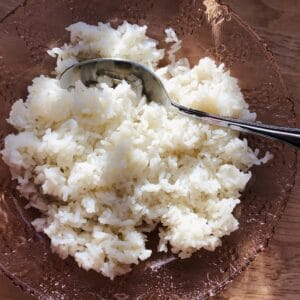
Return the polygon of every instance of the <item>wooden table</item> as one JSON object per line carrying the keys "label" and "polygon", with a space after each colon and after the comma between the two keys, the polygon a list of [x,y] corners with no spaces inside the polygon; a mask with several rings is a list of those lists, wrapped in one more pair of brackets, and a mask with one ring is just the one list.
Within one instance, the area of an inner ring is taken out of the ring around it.
{"label": "wooden table", "polygon": [[[274,237],[269,246],[236,280],[227,287],[225,291],[213,299],[255,299],[259,300],[270,299],[300,299],[300,155],[298,155],[298,173],[293,191],[282,219],[276,229]],[[247,21],[268,44],[276,57],[291,95],[296,101],[296,110],[298,122],[297,126],[300,127],[300,0],[224,0],[243,18]],[[9,280],[0,275],[0,300],[28,300],[33,298],[26,296],[9,282]],[[0,0],[0,19],[22,2],[18,0],[11,1],[9,6],[4,0]]]}

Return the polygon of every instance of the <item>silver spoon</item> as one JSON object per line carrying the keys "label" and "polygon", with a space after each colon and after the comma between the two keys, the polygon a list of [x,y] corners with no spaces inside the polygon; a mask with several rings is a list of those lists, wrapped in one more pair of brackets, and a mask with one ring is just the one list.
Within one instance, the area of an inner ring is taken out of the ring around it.
{"label": "silver spoon", "polygon": [[171,100],[161,81],[156,74],[146,67],[138,63],[122,59],[99,58],[80,62],[66,69],[60,76],[60,83],[62,87],[67,89],[74,86],[77,80],[81,80],[83,84],[87,86],[97,84],[97,79],[99,76],[106,75],[114,79],[125,80],[131,83],[141,80],[143,85],[143,92],[147,97],[148,102],[155,101],[163,104],[168,107],[172,106],[176,108],[182,113],[198,118],[211,124],[229,128],[236,130],[259,135],[279,140],[283,142],[288,143],[300,149],[300,129],[267,125],[256,122],[250,122],[232,118],[218,116],[189,108],[181,105]]}

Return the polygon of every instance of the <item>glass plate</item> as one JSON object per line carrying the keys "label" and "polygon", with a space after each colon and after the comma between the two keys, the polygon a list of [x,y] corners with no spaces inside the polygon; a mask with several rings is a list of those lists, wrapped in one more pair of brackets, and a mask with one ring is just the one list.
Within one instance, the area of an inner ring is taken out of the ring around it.
{"label": "glass plate", "polygon": [[[173,261],[156,270],[151,270],[151,264],[159,259],[166,259],[173,254],[154,253],[151,258],[134,267],[132,272],[112,281],[92,271],[87,272],[79,268],[71,258],[62,260],[50,251],[48,239],[42,234],[36,233],[30,224],[31,220],[39,214],[33,210],[24,210],[25,201],[19,195],[15,188],[15,183],[11,181],[8,169],[0,158],[0,269],[25,291],[41,299],[201,299],[218,292],[250,263],[260,251],[265,248],[282,213],[294,182],[296,167],[296,158],[294,149],[275,141],[247,135],[251,147],[261,149],[261,154],[268,150],[274,155],[274,159],[265,165],[252,168],[253,176],[243,195],[241,203],[234,212],[240,223],[240,229],[227,237],[223,238],[223,245],[214,252],[200,251],[196,253],[189,259]],[[187,56],[194,64],[203,56],[210,56],[224,64],[238,80],[246,99],[252,110],[257,112],[259,121],[277,125],[293,126],[295,121],[292,101],[288,98],[280,74],[271,54],[255,33],[234,13],[227,6],[216,6],[215,17],[207,21],[203,1],[191,0],[137,1],[107,0],[95,1],[66,0],[56,1],[46,0],[36,1],[28,0],[0,24],[0,132],[2,149],[4,137],[13,130],[5,121],[15,100],[26,97],[26,88],[34,77],[40,74],[49,75],[53,69],[55,61],[45,53],[48,48],[61,45],[70,38],[64,28],[70,24],[79,21],[95,24],[99,21],[109,21],[116,26],[124,20],[149,26],[149,35],[160,41],[163,47],[164,28],[173,27],[182,41],[182,50],[176,57]],[[149,246],[155,250],[157,239],[153,233],[149,238]]]}

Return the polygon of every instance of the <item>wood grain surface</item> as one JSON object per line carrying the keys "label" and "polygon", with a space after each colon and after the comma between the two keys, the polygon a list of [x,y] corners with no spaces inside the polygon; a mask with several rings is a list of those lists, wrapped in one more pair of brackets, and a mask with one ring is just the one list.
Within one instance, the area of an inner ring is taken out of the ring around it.
{"label": "wood grain surface", "polygon": [[[300,155],[298,155],[298,172],[294,188],[283,216],[276,229],[274,237],[265,251],[259,255],[253,263],[227,287],[225,291],[213,299],[254,299],[259,300],[268,299],[278,299],[296,300],[300,299]],[[295,101],[295,107],[298,123],[296,127],[300,127],[300,0],[224,0],[223,2],[229,4],[243,19],[247,21],[266,42],[276,57],[291,96]],[[13,286],[8,279],[0,274],[0,300],[28,300],[33,298],[23,294],[21,290]],[[9,6],[5,0],[0,0],[0,21],[8,15],[12,10],[26,2],[18,0],[10,1]]]}

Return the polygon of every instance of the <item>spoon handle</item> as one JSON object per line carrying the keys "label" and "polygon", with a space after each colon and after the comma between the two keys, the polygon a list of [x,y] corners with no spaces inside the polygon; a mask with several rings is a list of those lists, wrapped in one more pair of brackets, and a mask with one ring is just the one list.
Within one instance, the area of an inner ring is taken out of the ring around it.
{"label": "spoon handle", "polygon": [[185,107],[176,103],[171,102],[173,106],[180,110],[180,112],[199,118],[211,124],[219,126],[231,128],[231,129],[254,134],[260,135],[278,140],[287,143],[296,147],[300,149],[300,129],[298,128],[281,127],[279,126],[267,125],[256,122],[250,122],[227,117],[221,117],[200,111]]}

